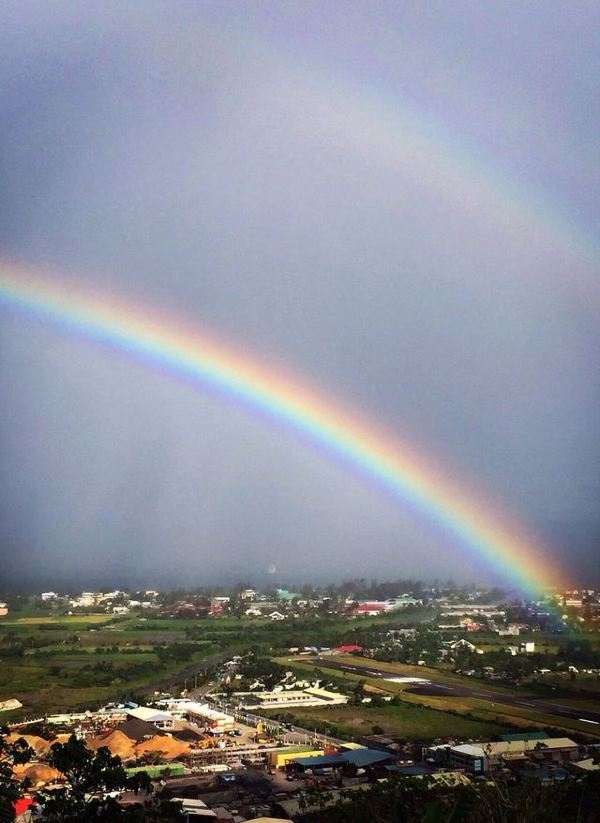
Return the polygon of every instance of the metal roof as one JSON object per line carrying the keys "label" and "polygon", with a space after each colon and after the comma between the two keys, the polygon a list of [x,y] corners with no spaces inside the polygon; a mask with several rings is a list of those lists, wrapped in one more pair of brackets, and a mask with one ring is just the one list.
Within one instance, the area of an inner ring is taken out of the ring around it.
{"label": "metal roof", "polygon": [[500,741],[530,740],[544,740],[550,737],[549,733],[539,730],[541,731],[522,732],[500,735]]}
{"label": "metal roof", "polygon": [[294,761],[304,768],[317,768],[342,765],[346,763],[352,764],[359,768],[363,768],[376,763],[385,761],[390,759],[391,755],[387,752],[368,749],[362,749],[343,752],[336,754],[302,758],[298,758]]}

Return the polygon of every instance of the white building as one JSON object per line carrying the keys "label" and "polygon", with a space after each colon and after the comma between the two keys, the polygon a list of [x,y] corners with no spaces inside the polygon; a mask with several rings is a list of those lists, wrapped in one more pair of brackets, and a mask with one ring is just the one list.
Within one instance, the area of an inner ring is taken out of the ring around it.
{"label": "white building", "polygon": [[222,732],[235,728],[235,720],[233,716],[215,710],[206,704],[201,704],[191,700],[183,699],[174,699],[167,702],[169,710],[175,714],[189,719],[206,727],[210,727],[213,731]]}
{"label": "white building", "polygon": [[282,708],[298,706],[313,706],[340,705],[345,704],[350,700],[348,696],[316,687],[310,687],[303,690],[291,690],[265,691],[254,693],[241,693],[235,694],[247,708]]}

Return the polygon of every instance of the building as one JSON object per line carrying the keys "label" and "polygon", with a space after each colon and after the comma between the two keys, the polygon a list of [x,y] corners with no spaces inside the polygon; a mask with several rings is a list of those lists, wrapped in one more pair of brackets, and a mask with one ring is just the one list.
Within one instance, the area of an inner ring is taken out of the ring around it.
{"label": "building", "polygon": [[289,747],[283,750],[279,749],[268,751],[267,757],[270,767],[278,769],[285,768],[293,763],[300,758],[323,756],[325,750],[321,749],[308,748],[305,746],[298,746],[296,747]]}
{"label": "building", "polygon": [[375,616],[382,614],[386,611],[386,604],[384,603],[374,602],[376,603],[364,603],[357,605],[352,611],[353,616]]}
{"label": "building", "polygon": [[174,725],[175,719],[174,715],[170,712],[161,711],[147,707],[140,706],[133,708],[127,708],[126,713],[129,718],[145,721],[147,723],[152,724],[163,730],[172,729]]}
{"label": "building", "polygon": [[576,760],[578,756],[578,744],[567,738],[551,738],[542,736],[508,740],[452,746],[441,745],[428,748],[425,752],[426,757],[455,768],[460,768],[474,774],[487,773],[502,765],[506,765],[512,762],[531,760],[547,763],[561,763]]}
{"label": "building", "polygon": [[211,819],[218,820],[217,812],[208,808],[207,804],[201,800],[176,797],[173,800],[181,803],[183,816],[182,819],[186,823],[192,823],[192,821],[201,821]]}
{"label": "building", "polygon": [[347,704],[349,696],[315,687],[311,687],[303,690],[266,691],[255,693],[237,693],[236,696],[245,707],[262,709],[301,706],[313,706],[338,705]]}
{"label": "building", "polygon": [[206,704],[201,704],[191,700],[181,699],[175,699],[167,702],[169,709],[175,714],[201,725],[206,728],[210,728],[212,732],[217,734],[232,730],[235,726],[235,720],[233,716],[213,709]]}
{"label": "building", "polygon": [[353,766],[357,769],[373,770],[377,767],[381,767],[394,762],[396,758],[389,752],[363,748],[357,749],[313,757],[301,757],[293,761],[292,768],[302,772],[309,771],[319,773],[325,770],[337,770],[349,766]]}
{"label": "building", "polygon": [[463,638],[462,638],[451,643],[449,647],[451,651],[465,649],[472,652],[476,652],[476,646],[471,642]]}

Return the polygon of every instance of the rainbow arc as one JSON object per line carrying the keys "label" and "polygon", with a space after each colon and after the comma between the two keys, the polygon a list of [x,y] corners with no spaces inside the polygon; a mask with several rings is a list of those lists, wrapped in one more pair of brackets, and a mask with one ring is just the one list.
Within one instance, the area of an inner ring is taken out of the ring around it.
{"label": "rainbow arc", "polygon": [[28,316],[39,318],[68,334],[92,340],[175,377],[182,377],[199,388],[215,390],[226,399],[300,435],[338,461],[374,481],[417,515],[429,521],[522,590],[531,594],[560,583],[560,572],[542,546],[495,507],[463,488],[460,482],[411,448],[341,407],[330,403],[292,375],[278,373],[249,356],[218,342],[195,329],[186,329],[179,320],[162,316],[158,313],[139,309],[110,295],[95,293],[64,282],[52,275],[13,264],[0,263],[0,305]]}

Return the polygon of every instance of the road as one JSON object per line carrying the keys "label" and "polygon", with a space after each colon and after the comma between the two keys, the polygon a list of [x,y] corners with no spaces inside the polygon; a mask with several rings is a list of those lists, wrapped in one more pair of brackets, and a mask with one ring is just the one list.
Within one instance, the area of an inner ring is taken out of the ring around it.
{"label": "road", "polygon": [[[266,733],[278,734],[283,724],[272,717],[262,716],[243,707],[236,706],[226,702],[212,699],[213,704],[217,709],[234,716],[238,723],[244,730],[244,734],[249,733],[252,737],[255,733],[257,723],[261,723]],[[323,747],[338,747],[346,742],[336,738],[297,726],[284,726],[286,731],[283,737],[285,743],[294,744],[317,744]]]}
{"label": "road", "polygon": [[[531,709],[550,715],[567,718],[589,724],[591,733],[600,734],[600,711],[596,712],[544,701],[534,697],[504,694],[488,690],[483,691],[476,686],[447,684],[428,677],[426,683],[409,686],[405,691],[415,694],[450,697],[469,697],[481,700],[485,700],[493,705],[498,704]],[[319,657],[311,659],[321,667],[370,677],[387,678],[394,676],[392,672],[378,669],[375,662],[364,665],[346,664]]]}

